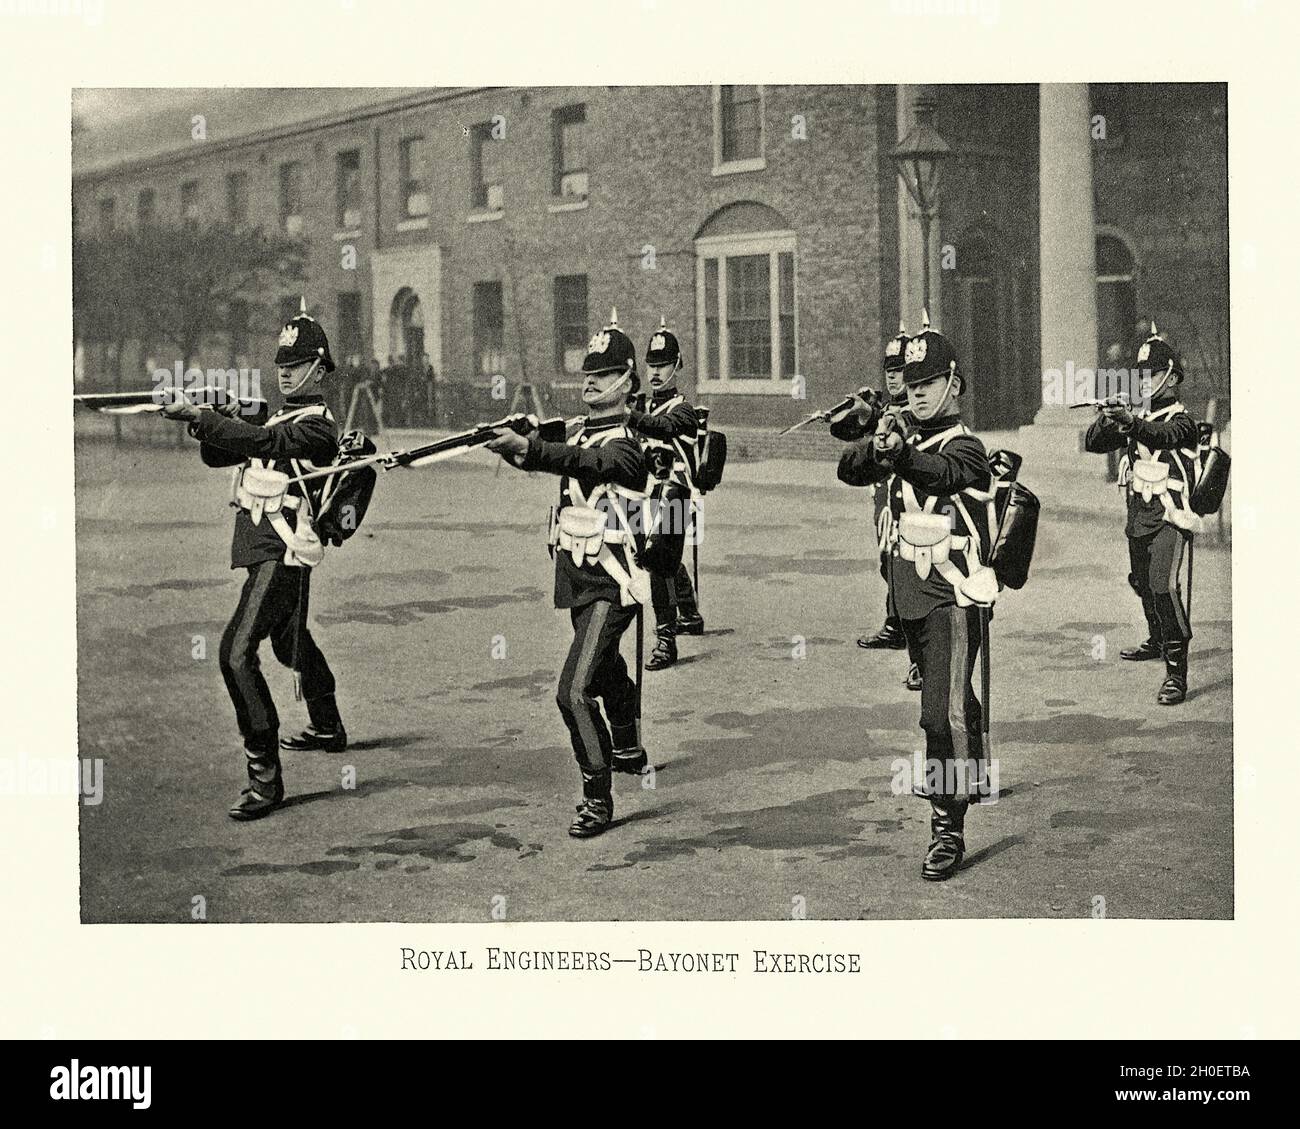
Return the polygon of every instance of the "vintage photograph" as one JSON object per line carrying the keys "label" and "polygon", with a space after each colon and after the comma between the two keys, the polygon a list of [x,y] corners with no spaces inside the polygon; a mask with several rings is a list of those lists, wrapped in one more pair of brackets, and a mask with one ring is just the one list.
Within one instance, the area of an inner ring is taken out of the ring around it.
{"label": "vintage photograph", "polygon": [[1234,918],[1233,672],[1227,83],[73,89],[71,103],[77,713],[80,766],[80,918],[83,923],[736,921],[987,918]]}

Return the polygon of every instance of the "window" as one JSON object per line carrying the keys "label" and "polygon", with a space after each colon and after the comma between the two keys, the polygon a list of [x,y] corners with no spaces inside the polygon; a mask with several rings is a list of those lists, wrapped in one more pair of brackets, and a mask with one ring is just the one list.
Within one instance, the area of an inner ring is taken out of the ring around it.
{"label": "window", "polygon": [[503,178],[501,174],[501,146],[492,135],[492,123],[479,123],[471,128],[471,206],[478,210],[501,211],[504,206]]}
{"label": "window", "polygon": [[342,359],[342,363],[351,366],[359,366],[364,349],[362,314],[362,294],[356,291],[338,292],[337,299],[337,325],[338,357]]}
{"label": "window", "polygon": [[281,229],[290,235],[300,234],[303,228],[303,208],[302,189],[303,171],[301,162],[294,161],[281,164],[279,172],[279,206]]}
{"label": "window", "polygon": [[359,150],[349,150],[338,153],[336,157],[336,227],[342,231],[353,231],[361,226],[361,190],[360,169],[361,159]]}
{"label": "window", "polygon": [[586,118],[584,105],[574,105],[555,110],[552,115],[553,151],[553,193],[558,196],[585,198],[588,191],[588,177],[585,155]]}
{"label": "window", "polygon": [[156,215],[155,205],[156,201],[155,192],[152,188],[144,188],[138,193],[137,204],[137,223],[139,227],[148,227],[154,222]]}
{"label": "window", "polygon": [[115,198],[106,198],[98,201],[99,230],[104,231],[112,231],[115,224]]}
{"label": "window", "polygon": [[401,140],[399,147],[399,163],[403,210],[405,217],[412,218],[427,216],[430,209],[428,156],[424,136],[412,136]]}
{"label": "window", "polygon": [[715,87],[714,100],[714,174],[754,170],[764,168],[764,96],[762,86],[724,86]]}
{"label": "window", "polygon": [[473,289],[473,323],[475,375],[481,377],[490,377],[501,373],[503,365],[503,299],[501,282],[476,282]]}
{"label": "window", "polygon": [[234,171],[227,174],[225,179],[227,219],[231,225],[239,226],[247,222],[249,209],[247,172],[241,171]]}
{"label": "window", "polygon": [[794,234],[786,231],[727,236],[697,239],[697,289],[700,296],[699,324],[701,365],[700,380],[737,391],[788,391],[788,382],[798,374],[797,307]]}
{"label": "window", "polygon": [[197,224],[200,218],[201,206],[199,196],[199,183],[195,181],[188,181],[181,184],[181,218],[187,224]]}
{"label": "window", "polygon": [[558,276],[554,281],[554,320],[555,360],[557,373],[580,374],[588,337],[588,288],[586,275]]}
{"label": "window", "polygon": [[1124,367],[1132,361],[1131,351],[1137,314],[1134,257],[1126,242],[1115,234],[1099,233],[1096,238],[1095,247],[1097,269],[1096,288],[1099,355],[1104,358],[1107,367]]}

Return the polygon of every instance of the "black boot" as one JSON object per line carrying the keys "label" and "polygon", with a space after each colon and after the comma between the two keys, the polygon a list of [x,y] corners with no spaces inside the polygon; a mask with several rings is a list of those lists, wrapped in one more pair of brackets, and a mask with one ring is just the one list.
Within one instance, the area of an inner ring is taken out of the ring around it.
{"label": "black boot", "polygon": [[577,838],[587,838],[597,836],[607,829],[613,818],[613,805],[611,771],[594,771],[582,768],[584,800],[577,806],[577,816],[569,828],[569,836]]}
{"label": "black boot", "polygon": [[1187,693],[1188,643],[1182,640],[1164,644],[1164,655],[1166,667],[1166,677],[1157,695],[1157,703],[1163,705],[1175,705],[1185,701]]}
{"label": "black boot", "polygon": [[1163,647],[1158,637],[1152,636],[1137,646],[1121,650],[1120,655],[1121,659],[1129,661],[1149,661],[1163,657]]}
{"label": "black boot", "polygon": [[283,738],[279,742],[280,748],[291,751],[320,750],[332,753],[343,752],[347,746],[347,734],[341,723],[334,731],[321,731],[315,725],[310,725],[297,735]]}
{"label": "black boot", "polygon": [[239,800],[229,809],[228,814],[233,820],[246,821],[262,818],[282,804],[284,793],[280,762],[276,752],[250,752],[246,752],[249,787],[244,789]]}
{"label": "black boot", "polygon": [[923,686],[923,679],[918,664],[912,663],[909,668],[908,674],[903,685],[910,691],[921,691]]}
{"label": "black boot", "polygon": [[655,671],[668,668],[675,664],[678,657],[675,639],[674,635],[666,632],[659,632],[656,636],[656,642],[651,654],[645,665],[646,671]]}
{"label": "black boot", "polygon": [[903,649],[907,646],[900,619],[894,617],[888,617],[881,629],[874,635],[861,637],[857,641],[857,645],[865,649]]}
{"label": "black boot", "polygon": [[673,626],[673,630],[679,635],[703,635],[705,631],[705,617],[699,613],[699,609],[693,605],[680,601],[677,605],[677,621]]}
{"label": "black boot", "polygon": [[922,867],[922,878],[929,881],[942,881],[951,877],[958,869],[964,856],[964,822],[969,800],[962,798],[931,798],[932,816],[931,820],[932,840]]}
{"label": "black boot", "polygon": [[624,749],[614,749],[612,759],[612,771],[634,775],[643,775],[648,768],[648,757],[644,748],[639,745]]}

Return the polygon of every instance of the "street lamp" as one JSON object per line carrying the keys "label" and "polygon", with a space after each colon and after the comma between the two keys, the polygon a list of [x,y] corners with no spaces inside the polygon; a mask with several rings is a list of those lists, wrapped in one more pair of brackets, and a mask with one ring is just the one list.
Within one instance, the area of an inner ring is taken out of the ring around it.
{"label": "street lamp", "polygon": [[930,224],[937,213],[941,163],[952,154],[951,147],[934,128],[933,119],[937,104],[936,98],[922,94],[915,101],[915,123],[890,154],[909,193],[919,209],[923,242],[923,306],[928,310],[930,306]]}

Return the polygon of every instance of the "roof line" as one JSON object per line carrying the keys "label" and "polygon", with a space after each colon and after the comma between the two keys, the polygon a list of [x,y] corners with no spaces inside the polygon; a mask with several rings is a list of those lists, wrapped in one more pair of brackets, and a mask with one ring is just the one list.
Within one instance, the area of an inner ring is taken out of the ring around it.
{"label": "roof line", "polygon": [[450,101],[500,87],[473,87],[442,88],[396,97],[367,106],[335,112],[288,125],[270,127],[228,139],[209,142],[200,149],[189,147],[164,151],[154,155],[97,167],[80,172],[73,171],[73,183],[86,183],[196,159],[211,153],[261,145],[286,137],[320,132],[347,123],[368,120],[396,112],[440,102]]}

